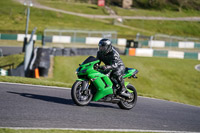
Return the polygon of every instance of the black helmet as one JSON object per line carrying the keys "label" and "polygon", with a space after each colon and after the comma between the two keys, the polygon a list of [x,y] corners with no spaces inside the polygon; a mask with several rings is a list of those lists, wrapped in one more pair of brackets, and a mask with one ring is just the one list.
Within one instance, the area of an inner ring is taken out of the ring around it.
{"label": "black helmet", "polygon": [[99,45],[99,51],[103,53],[105,55],[109,53],[112,49],[112,42],[108,39],[101,39],[99,42],[98,47]]}

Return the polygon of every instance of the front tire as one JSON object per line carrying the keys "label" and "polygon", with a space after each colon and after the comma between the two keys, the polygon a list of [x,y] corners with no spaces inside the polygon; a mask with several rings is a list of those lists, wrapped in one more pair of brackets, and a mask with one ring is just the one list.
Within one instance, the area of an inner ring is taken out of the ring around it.
{"label": "front tire", "polygon": [[130,84],[128,84],[127,87],[129,90],[134,91],[131,93],[133,97],[130,99],[127,100],[129,101],[125,101],[121,100],[118,104],[118,106],[122,109],[130,110],[131,109],[136,105],[137,99],[137,92],[134,86]]}
{"label": "front tire", "polygon": [[74,103],[79,106],[85,106],[89,104],[92,98],[92,94],[90,89],[88,89],[84,90],[83,86],[83,82],[85,81],[76,81],[72,87],[71,92],[71,96]]}

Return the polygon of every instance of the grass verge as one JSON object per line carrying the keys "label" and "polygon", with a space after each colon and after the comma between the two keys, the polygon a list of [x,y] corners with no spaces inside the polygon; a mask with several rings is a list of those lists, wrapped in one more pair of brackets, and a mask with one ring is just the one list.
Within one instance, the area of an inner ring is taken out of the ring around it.
{"label": "grass verge", "polygon": [[[0,66],[6,65],[14,63],[14,68],[15,68],[23,62],[24,58],[24,54],[15,54],[17,55],[13,55],[2,57],[0,57]],[[6,70],[10,68],[7,67],[2,69],[6,69]]]}
{"label": "grass verge", "polygon": [[[11,40],[0,40],[0,46],[12,46],[23,47],[23,41]],[[41,41],[37,40],[37,42],[36,40],[34,46],[37,47],[42,46]]]}
{"label": "grass verge", "polygon": [[[52,81],[51,79],[45,78],[36,79],[32,78],[19,77],[11,76],[0,76],[0,81],[3,82],[21,83],[27,84],[40,85],[52,86],[67,87],[71,87],[71,84],[73,83],[63,82],[59,82],[58,80],[53,82]],[[3,57],[0,57],[0,64],[1,66],[10,64],[14,63],[14,68],[15,68],[22,63],[23,63],[24,58],[24,54],[19,54],[15,55],[7,56]],[[10,67],[5,67],[7,68],[2,68],[8,70],[9,68]]]}

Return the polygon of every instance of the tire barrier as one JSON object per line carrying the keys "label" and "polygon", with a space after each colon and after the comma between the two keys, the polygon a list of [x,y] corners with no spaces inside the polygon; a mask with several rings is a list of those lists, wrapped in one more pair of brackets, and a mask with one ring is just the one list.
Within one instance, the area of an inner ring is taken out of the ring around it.
{"label": "tire barrier", "polygon": [[[50,56],[51,50],[46,48],[36,48],[34,51],[34,55],[31,62],[30,68],[31,72],[32,70],[34,74],[33,76],[36,76],[34,77],[39,78],[39,76],[47,77],[48,75],[48,70],[50,67]],[[38,73],[39,71],[39,75]]]}
{"label": "tire barrier", "polygon": [[[99,48],[49,48],[51,55],[56,56],[76,56],[87,55],[91,55],[96,56],[98,49]],[[119,49],[115,48],[120,54],[124,54],[124,51],[120,51]]]}
{"label": "tire barrier", "polygon": [[96,54],[98,50],[97,48],[88,48],[90,49],[86,48],[50,48],[51,54],[51,55],[56,56],[71,56],[86,55],[96,55]]}
{"label": "tire barrier", "polygon": [[13,69],[9,69],[8,72],[9,72],[9,76],[16,76],[25,77],[24,69],[24,65],[22,64],[20,64],[17,68]]}

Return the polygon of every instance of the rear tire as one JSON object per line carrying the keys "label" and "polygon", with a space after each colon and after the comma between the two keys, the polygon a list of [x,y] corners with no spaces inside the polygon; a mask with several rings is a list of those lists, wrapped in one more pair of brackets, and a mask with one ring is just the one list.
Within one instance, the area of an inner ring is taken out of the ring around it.
{"label": "rear tire", "polygon": [[122,109],[130,110],[131,109],[136,105],[137,99],[137,92],[134,86],[130,84],[129,85],[128,83],[127,88],[133,91],[131,94],[133,95],[133,98],[128,101],[125,101],[121,100],[118,104],[118,106]]}
{"label": "rear tire", "polygon": [[87,89],[87,91],[84,91],[82,86],[83,82],[84,81],[76,81],[72,87],[71,94],[72,99],[75,104],[79,106],[85,106],[89,104],[92,98],[93,97],[90,89]]}

